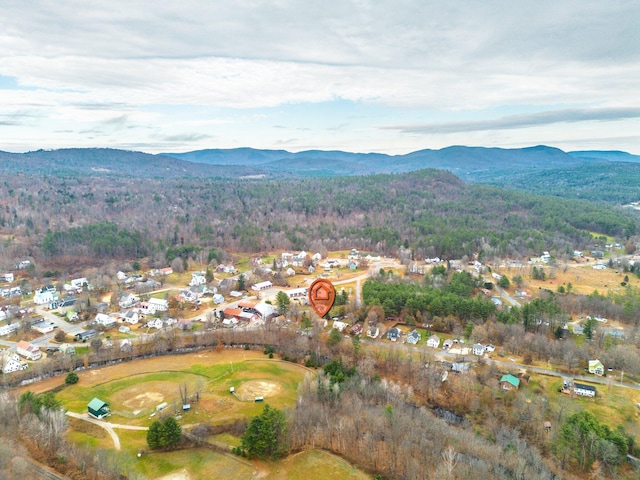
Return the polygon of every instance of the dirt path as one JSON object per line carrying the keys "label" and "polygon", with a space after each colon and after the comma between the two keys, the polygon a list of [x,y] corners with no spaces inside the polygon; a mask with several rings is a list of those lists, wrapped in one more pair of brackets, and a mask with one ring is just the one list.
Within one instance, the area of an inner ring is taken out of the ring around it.
{"label": "dirt path", "polygon": [[72,412],[65,412],[68,416],[97,425],[106,430],[112,439],[116,451],[121,449],[120,441],[118,436],[114,429],[116,428],[130,430],[144,431],[148,430],[148,427],[135,426],[119,424],[113,424],[108,422],[104,422],[90,417],[86,414],[80,414]]}

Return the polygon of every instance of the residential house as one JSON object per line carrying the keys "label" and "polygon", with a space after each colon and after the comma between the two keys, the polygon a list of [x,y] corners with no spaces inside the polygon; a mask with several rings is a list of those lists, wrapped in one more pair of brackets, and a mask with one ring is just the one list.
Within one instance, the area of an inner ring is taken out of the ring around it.
{"label": "residential house", "polygon": [[222,325],[227,328],[231,328],[235,327],[238,323],[238,322],[237,318],[233,317],[228,317],[230,318],[226,318],[222,321]]}
{"label": "residential house", "polygon": [[578,383],[574,383],[573,391],[576,395],[590,397],[596,397],[596,387],[588,385]]}
{"label": "residential house", "polygon": [[110,414],[109,404],[97,398],[93,398],[88,405],[88,414],[93,417],[97,419],[102,419]]}
{"label": "residential house", "polygon": [[598,360],[594,360],[589,360],[588,363],[588,372],[595,375],[602,376],[604,373],[604,367],[602,363]]}
{"label": "residential house", "polygon": [[132,347],[132,343],[130,339],[123,339],[120,343],[120,347],[119,347],[122,352],[126,352],[131,351]]}
{"label": "residential house", "polygon": [[413,345],[417,344],[420,340],[421,338],[421,334],[415,329],[408,333],[406,342]]}
{"label": "residential house", "polygon": [[0,281],[8,283],[10,283],[14,281],[14,274],[10,272],[6,272],[8,273],[4,273],[0,274]]}
{"label": "residential house", "polygon": [[485,350],[487,353],[491,353],[491,352],[495,351],[495,346],[491,344],[485,346]]}
{"label": "residential house", "polygon": [[156,298],[153,297],[148,300],[147,305],[147,310],[151,315],[155,314],[159,312],[163,312],[168,311],[168,300]]}
{"label": "residential house", "polygon": [[584,326],[582,325],[574,325],[573,328],[573,333],[576,335],[583,335],[584,333]]}
{"label": "residential house", "polygon": [[360,259],[360,254],[358,250],[354,249],[352,249],[348,255],[348,259],[350,260],[354,260],[356,261]]}
{"label": "residential house", "polygon": [[33,300],[36,305],[46,305],[58,300],[58,296],[57,292],[48,290],[38,290],[35,294]]}
{"label": "residential house", "polygon": [[138,323],[140,319],[139,315],[136,311],[132,310],[128,310],[120,313],[120,318],[122,322],[125,322],[134,325]]}
{"label": "residential house", "polygon": [[506,374],[501,377],[499,384],[501,389],[509,391],[515,389],[519,389],[520,384],[520,380],[512,374]]}
{"label": "residential house", "polygon": [[75,334],[74,341],[80,341],[84,342],[89,339],[97,335],[97,331],[92,329]]}
{"label": "residential house", "polygon": [[27,341],[21,340],[16,345],[16,353],[30,360],[37,360],[41,358],[42,354],[39,348]]}
{"label": "residential house", "polygon": [[362,333],[363,329],[363,325],[360,323],[356,323],[351,327],[350,332],[353,335],[359,335]]}
{"label": "residential house", "polygon": [[396,327],[392,327],[387,333],[387,337],[390,341],[395,342],[397,341],[400,335],[400,330]]}
{"label": "residential house", "polygon": [[58,347],[58,351],[62,353],[63,354],[70,355],[75,354],[75,347],[72,345],[65,343],[63,343]]}
{"label": "residential house", "polygon": [[72,322],[80,320],[79,319],[78,313],[74,310],[71,309],[67,311],[65,317],[68,322]]}
{"label": "residential house", "polygon": [[343,332],[346,328],[349,325],[346,323],[338,320],[334,320],[332,328],[333,328],[341,332]]}
{"label": "residential house", "polygon": [[95,318],[95,322],[97,325],[101,325],[105,328],[109,328],[115,326],[116,324],[116,320],[112,317],[106,314],[102,313],[98,313]]}
{"label": "residential house", "polygon": [[39,332],[45,334],[52,332],[56,328],[58,328],[58,325],[51,321],[48,321],[42,318],[35,322],[31,324],[31,329]]}
{"label": "residential house", "polygon": [[477,343],[473,345],[473,350],[472,348],[473,354],[474,355],[479,356],[483,356],[485,352],[485,348],[482,344],[478,343]]}
{"label": "residential house", "polygon": [[370,327],[367,331],[367,336],[370,338],[374,339],[378,337],[379,333],[379,328],[375,327]]}
{"label": "residential house", "polygon": [[4,336],[9,335],[19,329],[20,325],[19,323],[12,323],[12,324],[0,326],[0,336]]}
{"label": "residential house", "polygon": [[306,251],[302,251],[292,257],[292,265],[295,266],[300,267],[304,266],[304,262],[308,255]]}
{"label": "residential house", "polygon": [[198,286],[206,284],[206,272],[202,271],[195,271],[197,272],[192,272],[192,278],[189,284],[189,286]]}
{"label": "residential house", "polygon": [[122,292],[118,299],[118,305],[120,305],[120,308],[131,308],[141,300],[132,293],[128,293]]}
{"label": "residential house", "polygon": [[453,342],[454,343],[452,339],[445,339],[443,343],[443,350],[449,349],[453,346]]}
{"label": "residential house", "polygon": [[7,374],[12,373],[16,371],[20,371],[28,368],[28,364],[22,362],[20,358],[16,353],[5,350],[0,352],[0,365],[2,365],[2,373]]}
{"label": "residential house", "polygon": [[224,302],[224,296],[220,294],[216,293],[217,294],[214,294],[212,299],[214,304],[220,304]]}
{"label": "residential house", "polygon": [[454,373],[465,374],[469,372],[469,364],[465,362],[453,362],[451,368]]}
{"label": "residential house", "polygon": [[147,327],[149,328],[162,329],[164,326],[164,322],[163,320],[159,318],[154,318],[156,319],[152,319],[147,323]]}
{"label": "residential house", "polygon": [[272,282],[268,281],[262,281],[264,282],[259,282],[253,285],[252,286],[251,288],[256,291],[260,291],[268,289],[273,287],[273,286]]}
{"label": "residential house", "polygon": [[427,340],[427,346],[433,348],[438,348],[440,344],[440,338],[436,335],[431,335]]}
{"label": "residential house", "polygon": [[307,297],[308,293],[308,289],[306,288],[294,288],[296,289],[287,290],[283,290],[289,297],[290,299],[301,298]]}

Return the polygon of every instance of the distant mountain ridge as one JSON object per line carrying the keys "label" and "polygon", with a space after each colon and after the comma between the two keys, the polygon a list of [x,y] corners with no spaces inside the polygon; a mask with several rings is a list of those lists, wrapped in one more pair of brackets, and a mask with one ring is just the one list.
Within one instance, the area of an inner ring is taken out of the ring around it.
{"label": "distant mountain ridge", "polygon": [[380,153],[355,153],[340,151],[309,150],[294,153],[283,150],[265,150],[249,148],[221,149],[210,149],[179,153],[149,154],[140,152],[103,148],[79,148],[52,150],[41,150],[19,154],[0,151],[0,173],[31,173],[66,176],[82,175],[151,178],[202,177],[219,178],[244,178],[327,177],[409,172],[429,168],[447,170],[466,181],[482,182],[516,173],[543,171],[560,168],[573,168],[581,165],[608,162],[621,162],[640,163],[640,156],[618,151],[585,151],[565,152],[557,148],[541,145],[532,147],[512,149],[458,146],[451,146],[439,150],[425,149],[402,155],[391,155]]}

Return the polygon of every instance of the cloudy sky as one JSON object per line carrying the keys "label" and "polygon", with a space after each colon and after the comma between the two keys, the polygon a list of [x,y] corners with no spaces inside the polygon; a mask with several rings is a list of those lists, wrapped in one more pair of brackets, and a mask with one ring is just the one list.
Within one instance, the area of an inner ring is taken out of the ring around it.
{"label": "cloudy sky", "polygon": [[640,153],[640,1],[527,1],[313,0],[185,0],[169,2],[138,0],[93,2],[70,0],[2,0],[0,7],[0,150],[17,152],[64,147],[110,147],[155,152],[242,147],[295,150],[336,149],[358,152],[405,153],[420,149],[459,145],[515,147],[545,144],[565,149],[614,149]]}

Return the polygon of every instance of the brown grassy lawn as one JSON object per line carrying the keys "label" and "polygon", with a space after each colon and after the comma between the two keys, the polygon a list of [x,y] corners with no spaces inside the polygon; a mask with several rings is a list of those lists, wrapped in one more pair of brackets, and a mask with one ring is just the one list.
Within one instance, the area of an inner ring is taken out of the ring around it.
{"label": "brown grassy lawn", "polygon": [[[580,266],[560,267],[545,266],[544,271],[547,278],[543,281],[533,279],[529,276],[531,267],[527,266],[521,269],[500,269],[499,273],[506,274],[510,280],[517,275],[521,275],[524,281],[523,288],[528,291],[535,297],[540,290],[546,289],[556,292],[561,284],[566,288],[570,282],[572,286],[572,292],[587,295],[592,293],[596,290],[603,295],[610,291],[620,291],[624,288],[620,285],[626,274],[629,278],[629,285],[635,288],[640,287],[640,279],[632,274],[624,273],[620,268],[616,274],[616,269],[595,270],[592,265],[578,265]],[[513,283],[508,290],[512,293],[517,289]]]}
{"label": "brown grassy lawn", "polygon": [[269,465],[269,473],[261,478],[268,480],[302,480],[325,479],[370,480],[371,476],[359,470],[343,459],[328,452],[317,450],[308,450],[289,457],[275,464]]}

